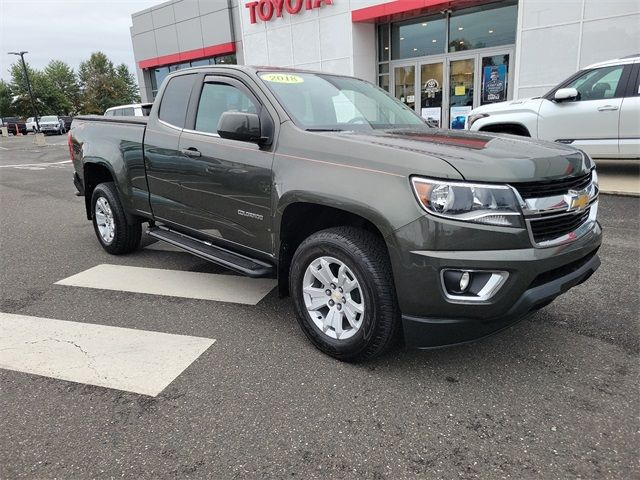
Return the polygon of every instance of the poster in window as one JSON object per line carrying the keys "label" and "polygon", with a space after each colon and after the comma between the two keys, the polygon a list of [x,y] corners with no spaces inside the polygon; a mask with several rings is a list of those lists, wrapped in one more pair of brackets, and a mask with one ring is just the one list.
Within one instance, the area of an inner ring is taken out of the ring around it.
{"label": "poster in window", "polygon": [[450,108],[450,129],[458,129],[460,130],[465,129],[468,116],[472,109],[472,106],[454,106]]}
{"label": "poster in window", "polygon": [[428,125],[433,127],[440,128],[441,124],[440,125],[441,119],[441,107],[423,107],[421,110],[421,116],[426,120]]}
{"label": "poster in window", "polygon": [[503,64],[501,65],[484,67],[483,72],[483,86],[482,90],[483,94],[482,103],[492,103],[506,101],[507,99],[507,66]]}

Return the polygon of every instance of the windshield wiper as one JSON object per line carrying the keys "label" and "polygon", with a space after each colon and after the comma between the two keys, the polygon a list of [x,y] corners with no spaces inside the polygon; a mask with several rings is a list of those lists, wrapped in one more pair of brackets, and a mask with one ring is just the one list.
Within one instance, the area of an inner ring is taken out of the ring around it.
{"label": "windshield wiper", "polygon": [[343,129],[335,128],[307,128],[306,131],[315,132],[339,132],[344,131]]}

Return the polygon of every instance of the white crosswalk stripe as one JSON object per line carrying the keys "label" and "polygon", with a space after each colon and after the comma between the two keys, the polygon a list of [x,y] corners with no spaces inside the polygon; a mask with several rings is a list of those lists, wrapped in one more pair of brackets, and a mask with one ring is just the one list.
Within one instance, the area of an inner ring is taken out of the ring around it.
{"label": "white crosswalk stripe", "polygon": [[131,292],[178,297],[218,301],[251,305],[255,305],[275,287],[276,281],[272,279],[258,278],[254,279],[235,275],[223,275],[171,270],[124,266],[120,265],[102,264],[57,282],[55,284],[62,285]]}
{"label": "white crosswalk stripe", "polygon": [[69,381],[94,385],[147,395],[156,396],[214,343],[213,339],[172,334],[19,315],[0,312],[0,368],[40,375]]}

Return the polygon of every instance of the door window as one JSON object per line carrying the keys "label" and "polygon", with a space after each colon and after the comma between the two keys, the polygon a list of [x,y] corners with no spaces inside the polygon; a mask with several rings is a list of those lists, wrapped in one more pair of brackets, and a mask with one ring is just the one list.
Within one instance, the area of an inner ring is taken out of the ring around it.
{"label": "door window", "polygon": [[443,76],[443,62],[421,65],[420,74],[421,102],[421,116],[426,119],[428,124],[437,127],[441,127],[442,117],[443,87],[444,74]]}
{"label": "door window", "polygon": [[196,117],[195,130],[204,132],[217,134],[219,120],[224,112],[229,111],[249,113],[257,113],[257,106],[251,98],[239,89],[228,84],[220,83],[205,83],[203,88],[199,103]]}
{"label": "door window", "polygon": [[578,77],[563,87],[566,88],[575,88],[579,93],[578,101],[600,100],[617,97],[616,93],[623,72],[624,66],[612,66],[588,71]]}
{"label": "door window", "polygon": [[394,69],[395,79],[395,96],[402,102],[411,108],[415,108],[415,66],[407,66],[405,67],[397,67]]}
{"label": "door window", "polygon": [[450,128],[455,129],[464,129],[466,125],[466,118],[473,107],[474,91],[474,59],[464,59],[450,62]]}
{"label": "door window", "polygon": [[184,128],[187,109],[195,75],[181,75],[171,78],[162,95],[159,115],[159,119],[179,128]]}

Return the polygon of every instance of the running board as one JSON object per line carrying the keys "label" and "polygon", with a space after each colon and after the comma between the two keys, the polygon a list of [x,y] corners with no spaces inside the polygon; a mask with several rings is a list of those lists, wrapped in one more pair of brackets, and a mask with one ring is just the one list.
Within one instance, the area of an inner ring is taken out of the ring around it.
{"label": "running board", "polygon": [[147,230],[147,234],[152,237],[168,243],[199,257],[227,268],[251,277],[264,277],[273,274],[273,266],[265,262],[251,258],[194,238],[162,227],[152,227]]}

